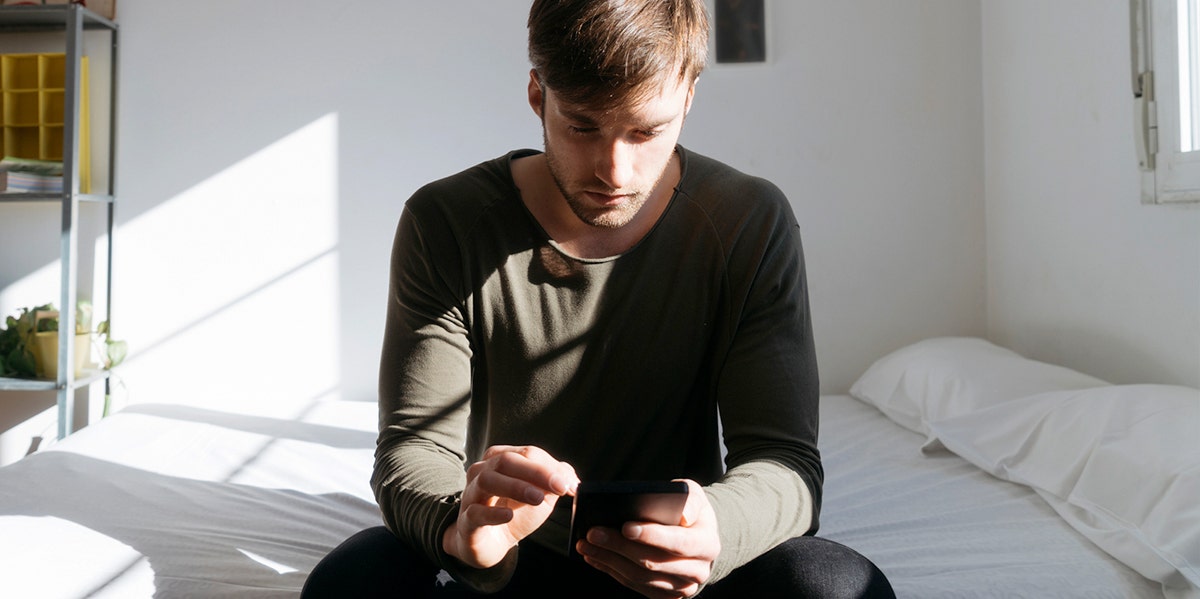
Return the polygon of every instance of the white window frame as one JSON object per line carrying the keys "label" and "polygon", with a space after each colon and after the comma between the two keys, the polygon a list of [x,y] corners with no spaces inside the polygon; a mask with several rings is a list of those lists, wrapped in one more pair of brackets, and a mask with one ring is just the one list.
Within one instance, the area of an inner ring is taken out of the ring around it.
{"label": "white window frame", "polygon": [[[1186,152],[1180,150],[1180,80],[1178,0],[1131,0],[1132,79],[1135,104],[1136,138],[1139,167],[1142,173],[1142,202],[1152,204],[1200,202],[1200,148]],[[1192,64],[1192,74],[1200,66]]]}

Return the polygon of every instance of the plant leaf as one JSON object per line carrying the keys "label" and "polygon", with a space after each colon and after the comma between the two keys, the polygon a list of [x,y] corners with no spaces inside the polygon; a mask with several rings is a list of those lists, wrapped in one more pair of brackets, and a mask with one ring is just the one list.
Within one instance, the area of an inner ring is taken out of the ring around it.
{"label": "plant leaf", "polygon": [[76,312],[76,334],[82,334],[86,333],[90,330],[93,312],[93,308],[90,302],[85,300],[78,301]]}
{"label": "plant leaf", "polygon": [[111,341],[106,341],[106,347],[107,361],[106,368],[111,368],[120,364],[126,357],[128,350],[128,344],[124,341]]}
{"label": "plant leaf", "polygon": [[36,376],[36,366],[31,355],[26,352],[23,347],[17,347],[7,357],[8,366],[11,372],[16,376],[26,378],[32,378]]}

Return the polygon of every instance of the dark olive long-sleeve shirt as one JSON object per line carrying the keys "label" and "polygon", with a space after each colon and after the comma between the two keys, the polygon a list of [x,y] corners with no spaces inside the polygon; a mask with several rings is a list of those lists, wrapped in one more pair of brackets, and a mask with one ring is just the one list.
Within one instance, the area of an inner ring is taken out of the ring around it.
{"label": "dark olive long-sleeve shirt", "polygon": [[[661,480],[690,477],[703,485],[718,517],[722,547],[710,583],[784,540],[816,530],[822,475],[817,443],[818,384],[799,228],[785,196],[773,184],[679,147],[683,175],[660,222],[635,246],[621,255],[599,260],[576,259],[557,248],[525,207],[511,176],[510,160],[534,151],[517,151],[420,188],[405,205],[395,239],[380,379],[380,433],[373,486],[388,528],[468,584],[485,589],[497,583],[484,571],[465,571],[441,548],[442,533],[456,517],[465,468],[493,444],[536,445],[573,466],[582,480]],[[570,506],[562,501],[549,521],[529,539],[565,553]],[[722,465],[718,418],[728,453]]]}

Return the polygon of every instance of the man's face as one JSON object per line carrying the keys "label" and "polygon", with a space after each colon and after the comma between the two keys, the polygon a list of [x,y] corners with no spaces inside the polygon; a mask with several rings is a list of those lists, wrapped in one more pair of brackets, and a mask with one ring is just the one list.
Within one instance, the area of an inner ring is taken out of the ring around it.
{"label": "man's face", "polygon": [[551,89],[541,87],[535,75],[530,82],[530,103],[542,118],[547,162],[554,181],[574,213],[584,222],[595,227],[618,228],[630,222],[657,187],[672,157],[686,113],[690,107],[693,87],[690,83],[668,82],[658,94],[639,104],[603,110],[589,109],[563,102]]}

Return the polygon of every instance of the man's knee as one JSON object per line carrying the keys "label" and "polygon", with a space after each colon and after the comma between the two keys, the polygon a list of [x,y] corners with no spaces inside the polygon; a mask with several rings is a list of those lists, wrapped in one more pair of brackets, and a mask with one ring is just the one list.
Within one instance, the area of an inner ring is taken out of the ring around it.
{"label": "man's knee", "polygon": [[817,537],[798,537],[785,542],[734,571],[725,579],[712,586],[703,596],[707,599],[713,598],[744,596],[748,592],[762,592],[764,596],[810,597],[855,599],[864,598],[890,598],[895,596],[891,586],[886,577],[873,562],[852,549],[838,543]]}
{"label": "man's knee", "polygon": [[438,570],[425,557],[398,540],[390,531],[381,526],[356,533],[333,550],[313,569],[305,584],[301,596],[307,599],[318,599],[326,597],[427,597],[432,591]]}

